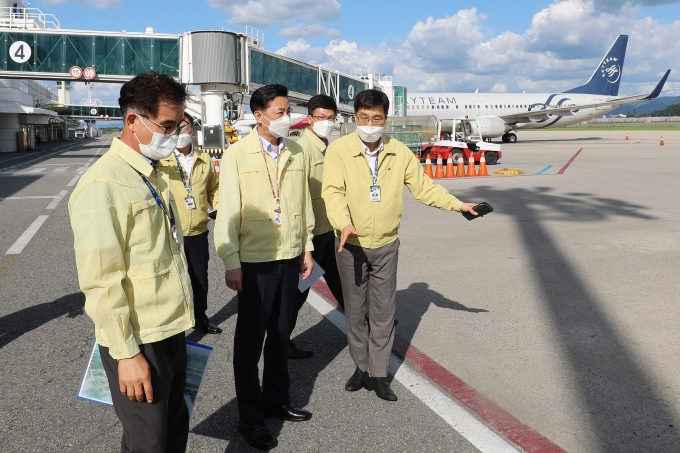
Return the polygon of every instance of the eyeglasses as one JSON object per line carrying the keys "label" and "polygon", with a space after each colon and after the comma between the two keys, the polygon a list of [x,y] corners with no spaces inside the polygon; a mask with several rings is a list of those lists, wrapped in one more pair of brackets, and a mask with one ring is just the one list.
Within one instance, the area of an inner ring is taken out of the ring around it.
{"label": "eyeglasses", "polygon": [[164,135],[179,135],[182,131],[183,128],[186,131],[190,124],[183,126],[177,126],[173,127],[171,126],[167,127],[160,124],[140,114],[134,113],[139,117],[150,122],[155,125],[164,130]]}
{"label": "eyeglasses", "polygon": [[322,121],[326,120],[334,123],[336,121],[336,117],[334,116],[327,116],[329,117],[321,116],[312,116],[312,118],[316,121]]}
{"label": "eyeglasses", "polygon": [[179,134],[183,134],[184,133],[192,127],[194,125],[191,123],[185,123],[185,124],[180,126],[179,129]]}
{"label": "eyeglasses", "polygon": [[370,124],[373,125],[379,126],[384,125],[385,121],[385,117],[381,116],[376,116],[370,117],[366,115],[360,115],[355,119],[357,120],[357,124],[362,125]]}

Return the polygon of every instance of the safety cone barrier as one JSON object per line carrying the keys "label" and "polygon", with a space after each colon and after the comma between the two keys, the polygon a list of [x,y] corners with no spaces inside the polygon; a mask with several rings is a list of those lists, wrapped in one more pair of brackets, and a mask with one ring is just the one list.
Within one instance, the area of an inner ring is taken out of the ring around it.
{"label": "safety cone barrier", "polygon": [[445,176],[447,178],[451,178],[456,177],[455,173],[454,172],[454,168],[452,158],[450,154],[447,160]]}
{"label": "safety cone barrier", "polygon": [[430,155],[429,152],[426,156],[425,170],[425,174],[431,178],[434,178],[434,175],[432,169],[432,164],[430,159]]}
{"label": "safety cone barrier", "polygon": [[474,157],[471,153],[468,162],[468,169],[466,175],[467,176],[478,176],[476,175],[475,166],[475,162]]}
{"label": "safety cone barrier", "polygon": [[665,146],[664,139],[665,138],[661,137],[660,144],[660,146]]}
{"label": "safety cone barrier", "polygon": [[443,161],[441,156],[438,156],[436,166],[435,174],[435,178],[443,178],[445,175],[443,165]]}
{"label": "safety cone barrier", "polygon": [[456,176],[459,177],[465,176],[465,167],[463,158],[461,153],[458,158]]}
{"label": "safety cone barrier", "polygon": [[626,134],[625,139],[625,140],[629,140],[629,138],[628,134]]}
{"label": "safety cone barrier", "polygon": [[477,175],[478,176],[490,176],[487,171],[487,169],[484,152],[481,153],[481,154],[479,166],[479,171]]}
{"label": "safety cone barrier", "polygon": [[217,177],[219,178],[220,174],[220,161],[217,159],[215,159],[214,162],[214,166]]}

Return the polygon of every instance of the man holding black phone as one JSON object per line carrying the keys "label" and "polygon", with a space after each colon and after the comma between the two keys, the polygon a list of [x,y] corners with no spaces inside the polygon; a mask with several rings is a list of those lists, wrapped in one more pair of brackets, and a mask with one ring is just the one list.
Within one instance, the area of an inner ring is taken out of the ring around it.
{"label": "man holding black phone", "polygon": [[[473,203],[463,203],[424,174],[423,167],[410,149],[400,142],[383,134],[390,102],[384,93],[376,90],[365,90],[357,96],[354,103],[357,132],[345,136],[330,144],[326,153],[322,196],[326,204],[328,217],[336,232],[337,264],[342,283],[350,355],[355,363],[356,370],[345,386],[346,391],[356,391],[364,387],[375,392],[378,397],[391,401],[398,400],[386,379],[394,337],[396,302],[396,281],[399,241],[398,230],[403,209],[403,189],[405,184],[417,200],[427,205],[476,215]],[[367,314],[367,297],[370,284],[370,303]]]}

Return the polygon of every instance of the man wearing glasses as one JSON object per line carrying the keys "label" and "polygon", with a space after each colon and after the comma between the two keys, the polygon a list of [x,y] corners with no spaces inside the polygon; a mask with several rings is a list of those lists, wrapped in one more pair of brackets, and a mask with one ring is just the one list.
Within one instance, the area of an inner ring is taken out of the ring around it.
{"label": "man wearing glasses", "polygon": [[[334,99],[326,95],[315,95],[308,101],[308,119],[310,123],[304,134],[297,142],[303,149],[309,169],[309,186],[315,221],[313,244],[314,248],[312,255],[314,260],[325,271],[324,278],[340,307],[344,307],[344,301],[342,295],[342,288],[335,258],[335,238],[332,227],[327,217],[325,203],[321,196],[321,189],[323,178],[325,153],[329,142],[328,138],[334,130],[337,112],[337,105]],[[309,357],[314,352],[298,347],[291,338],[289,345],[288,356],[293,359]],[[309,289],[302,293],[298,293],[298,298],[291,329],[291,333],[294,328],[299,310],[308,298]]]}
{"label": "man wearing glasses", "polygon": [[[344,387],[348,391],[356,391],[364,387],[375,392],[378,397],[395,402],[397,398],[386,380],[395,331],[395,312],[396,280],[399,242],[398,233],[403,206],[403,186],[407,186],[416,199],[425,204],[443,209],[476,214],[471,203],[463,203],[424,174],[423,167],[410,149],[400,142],[382,134],[389,109],[389,100],[385,94],[376,90],[366,90],[357,95],[354,104],[357,131],[333,142],[327,150],[322,195],[325,201],[330,222],[336,231],[337,263],[342,282],[349,350],[357,369]],[[367,289],[370,285],[370,305],[367,313]]]}
{"label": "man wearing glasses", "polygon": [[[289,405],[290,378],[288,371],[288,344],[291,331],[290,327],[297,299],[299,275],[307,279],[313,270],[312,243],[314,219],[309,192],[309,178],[304,154],[297,142],[287,139],[291,123],[287,87],[275,84],[261,87],[252,94],[249,105],[258,124],[248,136],[228,148],[221,162],[220,199],[215,231],[215,246],[225,265],[225,282],[229,288],[238,292],[238,314],[234,338],[233,362],[235,387],[240,418],[239,431],[250,445],[260,449],[274,449],[279,443],[263,422],[263,418],[270,417],[296,422],[308,421],[313,414]],[[258,363],[263,355],[263,381],[260,387]]]}
{"label": "man wearing glasses", "polygon": [[114,408],[123,426],[121,451],[146,451],[185,452],[188,437],[189,413],[184,399],[187,359],[184,332],[194,325],[192,289],[182,253],[182,229],[177,208],[164,174],[158,170],[158,160],[169,157],[176,148],[187,95],[185,88],[169,76],[150,72],[138,75],[121,87],[119,102],[124,121],[121,139],[113,139],[111,147],[81,178],[69,201],[69,208],[80,288],[86,296],[85,311],[94,322],[96,339],[111,391]]}
{"label": "man wearing glasses", "polygon": [[185,112],[174,155],[161,161],[162,170],[168,174],[170,189],[176,202],[184,237],[184,251],[187,261],[189,274],[193,291],[195,328],[206,334],[219,334],[223,330],[210,323],[207,314],[209,245],[208,238],[208,222],[217,212],[209,213],[209,208],[218,209],[219,183],[211,158],[207,153],[193,148],[192,142],[194,130],[193,126],[194,118]]}

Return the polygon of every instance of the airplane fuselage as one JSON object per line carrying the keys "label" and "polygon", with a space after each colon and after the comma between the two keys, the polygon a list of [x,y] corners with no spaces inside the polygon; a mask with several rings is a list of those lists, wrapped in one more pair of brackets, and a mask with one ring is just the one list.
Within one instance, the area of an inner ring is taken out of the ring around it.
{"label": "airplane fuselage", "polygon": [[544,108],[553,108],[602,102],[611,102],[610,105],[572,111],[568,116],[549,115],[545,118],[536,121],[520,122],[506,121],[513,129],[527,129],[565,126],[601,116],[618,107],[615,96],[567,93],[409,93],[407,101],[407,115],[412,116],[434,116],[440,120],[450,120],[456,118],[498,117],[502,119],[506,116],[530,112],[535,113]]}

